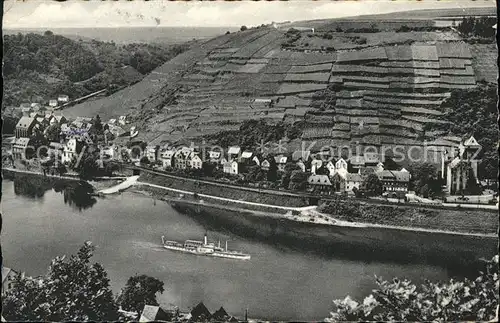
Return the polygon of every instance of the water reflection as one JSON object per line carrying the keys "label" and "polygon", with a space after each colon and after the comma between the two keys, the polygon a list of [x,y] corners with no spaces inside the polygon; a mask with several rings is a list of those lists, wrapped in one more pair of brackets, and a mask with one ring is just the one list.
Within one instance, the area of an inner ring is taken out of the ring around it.
{"label": "water reflection", "polygon": [[36,199],[43,197],[46,192],[52,189],[56,192],[61,193],[64,199],[64,203],[80,211],[91,207],[98,201],[91,195],[95,192],[93,186],[84,181],[70,181],[38,176],[23,176],[14,178],[14,194]]}
{"label": "water reflection", "polygon": [[51,189],[52,185],[51,181],[45,178],[37,177],[27,178],[29,177],[18,178],[14,179],[14,191],[16,195],[20,195],[25,197],[34,198],[40,198],[44,196],[45,192]]}
{"label": "water reflection", "polygon": [[92,195],[94,191],[93,186],[81,180],[80,182],[75,182],[68,184],[62,185],[58,184],[54,185],[54,190],[57,192],[62,192],[64,199],[64,203],[80,211],[87,209],[93,206],[97,201]]}

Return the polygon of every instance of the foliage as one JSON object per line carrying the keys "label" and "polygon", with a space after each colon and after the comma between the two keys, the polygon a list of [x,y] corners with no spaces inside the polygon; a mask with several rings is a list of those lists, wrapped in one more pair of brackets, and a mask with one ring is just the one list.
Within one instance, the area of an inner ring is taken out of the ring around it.
{"label": "foliage", "polygon": [[150,162],[147,156],[143,156],[140,160],[140,164],[143,165],[148,165]]}
{"label": "foliage", "polygon": [[497,118],[497,89],[496,85],[490,84],[480,84],[479,87],[471,90],[465,90],[453,91],[450,97],[441,104],[441,110],[445,113],[439,118],[451,122],[446,124],[436,124],[427,126],[427,130],[442,130],[447,131],[451,134],[460,136],[466,138],[472,135],[476,138],[482,149],[478,157],[481,161],[478,166],[478,177],[481,179],[497,178],[496,174],[498,167],[498,144],[499,140]]}
{"label": "foliage", "polygon": [[382,195],[383,187],[382,183],[376,174],[372,173],[373,174],[370,174],[364,179],[363,184],[364,191],[367,196],[378,196]]}
{"label": "foliage", "polygon": [[158,279],[145,275],[136,275],[129,278],[125,286],[118,297],[118,303],[125,311],[134,311],[138,313],[141,313],[145,305],[159,305],[155,294],[164,292],[164,283]]}
{"label": "foliage", "polygon": [[70,168],[78,172],[80,178],[85,179],[89,179],[97,175],[99,171],[100,165],[98,164],[99,158],[98,154],[94,151],[92,151],[87,147],[83,147],[82,151],[72,160],[70,164]]}
{"label": "foliage", "polygon": [[188,45],[130,44],[121,46],[112,42],[90,41],[76,41],[47,31],[43,34],[28,33],[4,36],[4,105],[18,105],[23,102],[46,101],[60,94],[70,94],[74,98],[88,94],[104,88],[115,89],[130,85],[138,81],[146,74],[178,54],[188,49]]}
{"label": "foliage", "polygon": [[498,255],[486,263],[486,269],[474,280],[465,279],[461,281],[451,280],[447,283],[434,283],[427,281],[418,287],[409,280],[394,279],[390,282],[377,278],[378,288],[361,302],[357,302],[348,296],[344,299],[334,301],[336,309],[327,320],[331,322],[338,321],[437,321],[441,322],[452,321],[488,321],[494,319],[498,306],[498,291],[499,287],[498,274]]}
{"label": "foliage", "polygon": [[118,319],[117,307],[114,301],[107,274],[103,267],[97,263],[91,264],[90,259],[95,249],[88,241],[79,251],[76,256],[71,256],[66,262],[64,257],[56,257],[52,262],[46,275],[35,278],[25,278],[20,275],[16,277],[13,288],[2,298],[2,314],[8,321],[108,321]]}
{"label": "foliage", "polygon": [[303,170],[293,170],[290,176],[289,185],[289,189],[294,190],[305,190],[307,185],[307,181],[310,174],[302,171]]}
{"label": "foliage", "polygon": [[60,126],[58,123],[53,123],[55,124],[51,125],[45,129],[45,135],[48,141],[51,142],[59,142],[60,140],[61,127]]}
{"label": "foliage", "polygon": [[464,17],[460,23],[458,24],[457,29],[463,37],[467,37],[476,36],[474,37],[488,38],[494,40],[496,31],[493,27],[497,22],[497,18],[485,17],[478,18],[474,17]]}
{"label": "foliage", "polygon": [[222,147],[228,147],[234,145],[238,145],[246,149],[255,149],[261,145],[271,142],[277,142],[285,137],[292,139],[298,138],[302,135],[303,123],[301,122],[297,122],[291,125],[280,122],[276,124],[272,124],[268,123],[264,120],[245,120],[241,125],[239,130],[235,131],[223,131],[207,137]]}
{"label": "foliage", "polygon": [[247,26],[243,25],[242,27],[241,25],[240,31],[245,31],[249,28]]}
{"label": "foliage", "polygon": [[249,166],[245,175],[245,180],[248,182],[254,183],[264,181],[266,180],[266,171],[262,170],[260,166],[256,165],[252,166]]}
{"label": "foliage", "polygon": [[360,203],[353,199],[340,197],[335,195],[331,200],[319,206],[318,211],[336,216],[340,216],[348,218],[355,219],[361,217],[361,212]]}
{"label": "foliage", "polygon": [[16,126],[19,120],[18,118],[7,116],[2,116],[2,133],[5,134],[14,134]]}
{"label": "foliage", "polygon": [[437,169],[433,164],[424,162],[425,163],[414,163],[409,165],[408,170],[411,175],[411,177],[409,185],[411,190],[413,190],[418,194],[424,197],[435,197],[441,195],[442,191],[441,187],[443,182],[438,178]]}

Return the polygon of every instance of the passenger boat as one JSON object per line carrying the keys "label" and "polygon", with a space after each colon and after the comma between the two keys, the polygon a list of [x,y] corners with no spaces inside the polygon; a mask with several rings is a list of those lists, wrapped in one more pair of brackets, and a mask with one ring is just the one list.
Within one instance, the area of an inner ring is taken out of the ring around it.
{"label": "passenger boat", "polygon": [[220,240],[217,247],[214,243],[209,243],[205,234],[204,241],[192,240],[187,240],[183,243],[175,241],[165,240],[164,236],[161,237],[164,248],[171,250],[194,254],[197,255],[235,259],[242,260],[248,260],[252,257],[250,255],[242,253],[238,251],[232,251],[228,250],[227,245],[227,241],[224,249],[220,247]]}

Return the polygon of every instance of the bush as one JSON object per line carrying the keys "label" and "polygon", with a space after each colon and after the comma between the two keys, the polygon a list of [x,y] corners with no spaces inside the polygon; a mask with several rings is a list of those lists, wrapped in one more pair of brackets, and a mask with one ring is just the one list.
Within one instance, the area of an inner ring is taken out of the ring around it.
{"label": "bush", "polygon": [[495,318],[498,305],[498,291],[499,287],[498,274],[498,254],[492,260],[487,262],[484,271],[474,280],[465,279],[461,281],[450,280],[446,283],[432,283],[428,281],[418,287],[409,280],[400,280],[396,278],[391,282],[376,278],[378,288],[361,302],[357,302],[349,296],[342,300],[334,300],[336,309],[326,321],[330,322],[347,321],[453,321],[489,321]]}
{"label": "bush", "polygon": [[240,31],[245,31],[249,28],[247,26],[243,25],[242,27],[241,25]]}

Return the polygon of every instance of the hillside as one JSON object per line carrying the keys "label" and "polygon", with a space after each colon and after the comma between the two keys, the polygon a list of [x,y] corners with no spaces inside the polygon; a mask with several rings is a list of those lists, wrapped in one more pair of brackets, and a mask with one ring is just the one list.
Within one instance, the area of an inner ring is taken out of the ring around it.
{"label": "hillside", "polygon": [[[328,145],[341,146],[356,143],[382,145],[421,145],[424,139],[435,140],[437,145],[446,145],[451,142],[438,137],[445,132],[426,133],[429,124],[447,123],[442,118],[441,103],[455,91],[473,89],[483,82],[496,84],[496,48],[493,37],[463,36],[453,26],[442,27],[426,12],[427,17],[395,16],[399,19],[346,19],[296,22],[285,25],[259,27],[221,36],[197,45],[156,69],[140,82],[106,98],[72,107],[63,113],[71,116],[100,114],[109,117],[128,113],[138,127],[140,139],[157,143],[210,136],[221,131],[238,130],[244,120],[260,119],[272,123],[292,124],[297,121],[303,121],[301,140],[317,141],[317,146]],[[287,143],[292,149],[298,144],[296,140]],[[257,99],[272,99],[272,105]],[[287,31],[290,25],[298,29]]]}
{"label": "hillside", "polygon": [[4,55],[3,59],[4,93],[3,106],[17,106],[25,102],[37,102],[44,103],[60,94],[67,94],[74,98],[107,88],[112,92],[140,81],[145,75],[179,53],[187,49],[188,45],[167,45],[137,44],[117,45],[113,42],[87,41],[77,41],[48,31],[43,34],[30,33],[22,34],[4,35]]}

